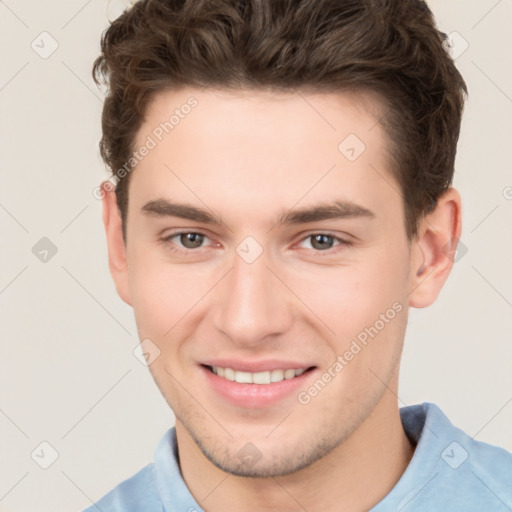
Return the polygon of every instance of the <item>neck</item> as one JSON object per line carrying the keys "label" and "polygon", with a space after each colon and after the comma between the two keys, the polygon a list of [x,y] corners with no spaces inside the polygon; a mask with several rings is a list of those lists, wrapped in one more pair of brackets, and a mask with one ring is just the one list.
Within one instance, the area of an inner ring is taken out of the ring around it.
{"label": "neck", "polygon": [[350,512],[370,509],[385,497],[398,481],[412,458],[414,449],[403,430],[395,394],[389,389],[369,416],[349,438],[325,456],[309,466],[291,474],[273,478],[248,478],[231,475],[219,469],[206,459],[182,424],[176,420],[176,430],[182,475],[191,493],[206,512],[219,512],[227,510],[236,510],[240,512],[278,510],[285,512],[303,509],[313,512]]}

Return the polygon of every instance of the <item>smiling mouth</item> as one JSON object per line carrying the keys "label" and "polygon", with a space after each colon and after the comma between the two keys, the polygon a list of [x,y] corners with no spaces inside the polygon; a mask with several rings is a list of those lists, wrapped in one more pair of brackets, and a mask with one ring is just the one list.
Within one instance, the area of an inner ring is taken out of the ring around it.
{"label": "smiling mouth", "polygon": [[212,373],[226,380],[243,384],[255,384],[266,385],[296,378],[314,369],[315,367],[292,369],[277,369],[269,371],[255,372],[256,373],[235,370],[231,368],[225,368],[217,366],[202,365]]}

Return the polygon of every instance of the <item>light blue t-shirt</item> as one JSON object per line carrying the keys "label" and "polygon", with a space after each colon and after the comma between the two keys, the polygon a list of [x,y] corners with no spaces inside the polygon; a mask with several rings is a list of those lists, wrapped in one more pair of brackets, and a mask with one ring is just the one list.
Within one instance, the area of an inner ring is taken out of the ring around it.
{"label": "light blue t-shirt", "polygon": [[[425,403],[400,409],[402,424],[407,435],[417,445],[413,457],[399,481],[383,500],[374,506],[370,512],[512,512],[512,454],[501,448],[474,440],[462,431],[454,426],[435,404]],[[121,483],[96,503],[82,512],[204,512],[192,496],[181,475],[178,463],[175,428],[171,428],[165,434],[156,448],[154,462],[144,467],[135,475]]]}

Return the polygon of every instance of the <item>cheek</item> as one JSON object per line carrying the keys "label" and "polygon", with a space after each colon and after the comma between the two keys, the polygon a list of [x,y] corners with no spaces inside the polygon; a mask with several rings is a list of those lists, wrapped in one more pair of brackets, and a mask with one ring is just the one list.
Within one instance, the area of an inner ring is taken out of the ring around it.
{"label": "cheek", "polygon": [[346,354],[350,361],[346,368],[346,379],[361,381],[362,387],[379,388],[389,378],[400,358],[407,321],[407,266],[404,259],[404,254],[396,250],[389,250],[379,258],[375,259],[372,265],[366,266],[351,283],[353,293],[344,294],[339,301],[343,310],[339,310],[337,327],[339,334],[337,338],[337,354]]}
{"label": "cheek", "polygon": [[145,252],[141,251],[133,254],[130,261],[130,291],[133,298],[132,303],[138,328],[142,336],[160,338],[174,323],[183,301],[183,290],[187,289],[180,280],[178,273],[171,275],[169,266],[149,257],[150,251]]}
{"label": "cheek", "polygon": [[151,338],[165,347],[167,339],[183,329],[187,329],[200,312],[205,298],[214,283],[217,271],[205,269],[200,270],[192,265],[181,265],[171,264],[160,255],[151,254],[150,250],[145,251],[141,250],[132,255],[130,271],[130,289],[133,299],[132,304],[140,336]]}
{"label": "cheek", "polygon": [[[319,269],[314,275],[295,277],[294,289],[307,305],[336,335],[336,339],[348,341],[364,328],[373,324],[388,310],[397,302],[405,309],[405,305],[407,278],[406,265],[395,263],[401,261],[397,254],[389,253],[385,255],[376,254],[369,258],[356,262],[344,267]],[[390,312],[395,317],[395,309]]]}

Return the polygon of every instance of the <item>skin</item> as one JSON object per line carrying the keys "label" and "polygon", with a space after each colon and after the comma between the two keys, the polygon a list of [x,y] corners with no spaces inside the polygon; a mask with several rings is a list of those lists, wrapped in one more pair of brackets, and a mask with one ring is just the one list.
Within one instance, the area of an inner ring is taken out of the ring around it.
{"label": "skin", "polygon": [[[104,191],[103,217],[108,243],[110,268],[120,297],[134,309],[140,340],[149,338],[161,352],[149,368],[159,388],[175,414],[181,473],[192,494],[206,511],[357,511],[370,509],[394,487],[415,451],[401,427],[397,398],[399,366],[409,307],[422,308],[434,303],[452,268],[453,258],[448,257],[461,233],[460,196],[453,187],[440,198],[434,211],[421,221],[416,239],[406,237],[402,197],[389,168],[386,135],[376,120],[385,111],[377,98],[361,94],[294,94],[185,88],[159,93],[149,107],[135,144],[138,148],[155,127],[193,96],[199,103],[131,172],[126,245],[113,191]],[[301,389],[306,391],[351,345],[352,341],[397,302],[402,308],[328,384],[306,404],[299,403],[296,392],[269,407],[234,406],[215,393],[207,383],[200,362],[210,358],[232,358],[240,360],[294,360],[316,366]],[[276,225],[279,214],[339,199],[352,201],[374,212],[373,217],[331,219],[296,225]],[[149,215],[141,210],[147,202],[163,198],[204,208],[223,220],[220,226],[168,216]],[[356,134],[365,144],[366,150],[352,163],[337,148],[348,134]],[[247,236],[252,236],[264,251],[253,263],[247,263],[235,250]],[[206,235],[199,249],[179,236],[161,241],[181,229]],[[248,443],[253,443],[261,457],[255,464],[244,461],[237,453]],[[352,243],[348,246],[328,237],[325,250],[310,235],[323,233]]]}

